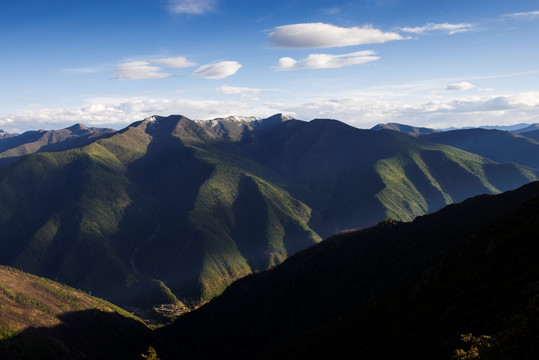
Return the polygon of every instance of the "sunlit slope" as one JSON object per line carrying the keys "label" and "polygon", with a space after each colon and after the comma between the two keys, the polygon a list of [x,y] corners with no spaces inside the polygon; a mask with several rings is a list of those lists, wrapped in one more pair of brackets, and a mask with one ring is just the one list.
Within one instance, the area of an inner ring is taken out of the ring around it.
{"label": "sunlit slope", "polygon": [[403,220],[409,220],[418,215],[437,210],[449,203],[461,201],[470,196],[483,193],[494,193],[515,188],[537,178],[537,170],[514,164],[499,164],[476,155],[448,146],[437,144],[389,130],[374,131],[357,129],[335,120],[316,119],[310,122],[288,121],[277,128],[260,132],[240,145],[254,156],[257,161],[294,183],[302,184],[309,191],[303,194],[299,188],[291,188],[292,194],[305,201],[337,230],[370,225],[389,216]]}
{"label": "sunlit slope", "polygon": [[474,195],[484,193],[497,193],[516,188],[514,187],[537,179],[537,170],[515,164],[498,164],[474,154],[468,153],[454,148],[425,143],[420,143],[389,158],[381,159],[375,163],[375,168],[386,187],[376,195],[386,209],[386,216],[401,220],[411,220],[416,216],[437,210],[450,203],[462,201]]}
{"label": "sunlit slope", "polygon": [[106,356],[135,357],[147,348],[151,343],[150,330],[138,319],[129,313],[103,300],[93,297],[82,291],[11,268],[0,266],[0,354],[3,359],[71,359],[102,358]]}

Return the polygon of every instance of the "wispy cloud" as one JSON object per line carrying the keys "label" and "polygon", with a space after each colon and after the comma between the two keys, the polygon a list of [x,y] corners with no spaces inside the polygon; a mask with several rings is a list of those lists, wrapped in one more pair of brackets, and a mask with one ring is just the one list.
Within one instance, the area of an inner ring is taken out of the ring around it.
{"label": "wispy cloud", "polygon": [[539,18],[539,11],[531,11],[529,12],[519,12],[515,13],[505,14],[504,17],[518,19],[528,19],[526,20],[532,19]]}
{"label": "wispy cloud", "polygon": [[366,63],[380,59],[380,57],[376,56],[374,51],[360,51],[351,53],[338,55],[326,54],[311,54],[306,58],[298,61],[289,57],[281,57],[275,70],[280,71],[306,69],[314,69],[337,68]]}
{"label": "wispy cloud", "polygon": [[130,80],[151,79],[164,78],[172,76],[171,74],[161,72],[161,68],[152,65],[146,61],[130,61],[118,65],[116,70],[114,79],[119,80]]}
{"label": "wispy cloud", "polygon": [[357,27],[350,27],[346,28],[324,23],[304,23],[300,24],[296,24],[280,26],[273,29],[270,33],[268,38],[271,45],[278,47],[291,48],[324,48],[339,47],[368,44],[383,43],[394,40],[399,40],[403,38],[400,34],[392,32],[384,32],[371,26]]}
{"label": "wispy cloud", "polygon": [[329,7],[327,8],[323,8],[322,11],[323,12],[327,14],[332,15],[340,13],[341,9],[337,7]]}
{"label": "wispy cloud", "polygon": [[468,82],[462,81],[464,82],[454,83],[447,85],[446,90],[450,90],[463,91],[471,89],[476,87],[476,86]]}
{"label": "wispy cloud", "polygon": [[227,95],[235,95],[239,94],[244,95],[255,95],[265,90],[263,89],[256,88],[242,87],[238,87],[223,85],[216,89],[217,93]]}
{"label": "wispy cloud", "polygon": [[173,13],[179,14],[183,14],[198,15],[213,11],[215,7],[217,0],[169,0],[169,10]]}
{"label": "wispy cloud", "polygon": [[195,66],[198,64],[182,56],[177,57],[157,58],[149,60],[137,60],[125,62],[117,65],[114,78],[116,80],[130,80],[151,79],[166,78],[174,75],[162,71],[161,66],[169,68],[185,68]]}
{"label": "wispy cloud", "polygon": [[222,79],[230,76],[235,74],[242,66],[239,62],[235,61],[223,61],[215,63],[204,65],[195,70],[192,75],[196,77],[211,79]]}
{"label": "wispy cloud", "polygon": [[442,32],[447,33],[451,35],[464,32],[471,30],[474,26],[473,24],[465,23],[452,24],[448,23],[427,23],[426,25],[418,27],[405,27],[400,29],[401,31],[410,33],[419,34],[423,34],[429,32]]}
{"label": "wispy cloud", "polygon": [[85,68],[76,68],[66,69],[62,69],[63,72],[70,74],[85,74],[98,73],[99,71],[98,69],[94,68],[87,67]]}
{"label": "wispy cloud", "polygon": [[170,68],[185,68],[195,66],[197,65],[197,63],[189,60],[186,57],[180,56],[176,57],[161,58],[149,60],[153,63],[154,63]]}

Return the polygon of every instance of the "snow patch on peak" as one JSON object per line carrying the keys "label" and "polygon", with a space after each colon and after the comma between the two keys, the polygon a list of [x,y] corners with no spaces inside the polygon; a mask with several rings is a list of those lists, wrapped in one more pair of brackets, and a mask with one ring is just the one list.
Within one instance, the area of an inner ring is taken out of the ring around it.
{"label": "snow patch on peak", "polygon": [[216,120],[222,120],[235,122],[246,123],[244,122],[249,123],[254,122],[260,120],[258,117],[250,116],[252,117],[240,116],[229,116],[229,117],[218,119]]}
{"label": "snow patch on peak", "polygon": [[156,116],[153,116],[149,117],[143,120],[149,124],[150,123],[154,123],[158,122],[158,118],[157,120]]}
{"label": "snow patch on peak", "polygon": [[156,127],[159,123],[159,119],[155,116],[152,116],[145,119],[144,118],[144,123],[146,123],[146,128],[151,131],[154,131]]}
{"label": "snow patch on peak", "polygon": [[250,125],[257,124],[260,120],[260,118],[252,116],[230,116],[223,118],[216,118],[208,120],[193,120],[198,124],[209,124],[212,128],[217,127],[220,123],[225,122],[230,122],[240,124],[240,125],[245,124],[252,124]]}

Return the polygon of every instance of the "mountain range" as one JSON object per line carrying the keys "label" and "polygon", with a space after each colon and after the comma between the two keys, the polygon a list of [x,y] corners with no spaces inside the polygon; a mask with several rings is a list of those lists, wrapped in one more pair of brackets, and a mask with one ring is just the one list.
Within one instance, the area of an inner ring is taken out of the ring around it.
{"label": "mountain range", "polygon": [[476,129],[495,130],[499,130],[513,132],[527,132],[537,130],[539,129],[539,123],[535,123],[531,124],[527,123],[522,123],[511,125],[484,125],[476,127],[465,127],[459,128],[453,127],[441,129],[437,129],[422,127],[418,127],[404,124],[396,123],[380,123],[371,128],[371,130],[377,130],[386,129],[393,130],[405,133],[409,133],[411,135],[415,133],[427,133],[447,131],[458,130]]}
{"label": "mountain range", "polygon": [[[339,230],[366,227],[389,217],[407,221],[480,193],[497,193],[515,188],[537,179],[538,171],[520,149],[510,160],[491,159],[441,143],[436,134],[413,136],[390,130],[360,130],[335,120],[317,119],[307,122],[279,115],[264,119],[233,117],[195,122],[182,116],[151,117],[118,131],[90,128],[78,125],[58,131],[26,133],[0,140],[0,157],[7,162],[0,172],[0,228],[0,263],[63,282],[125,306],[148,308],[163,303],[195,307],[222,293],[232,282],[247,275],[274,267],[291,255],[313,245]],[[534,148],[536,142],[514,137],[524,149]]]}

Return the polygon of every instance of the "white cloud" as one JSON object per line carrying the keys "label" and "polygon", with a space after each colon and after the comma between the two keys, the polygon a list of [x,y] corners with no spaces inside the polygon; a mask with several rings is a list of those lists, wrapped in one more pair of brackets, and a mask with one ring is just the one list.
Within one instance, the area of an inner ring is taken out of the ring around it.
{"label": "white cloud", "polygon": [[119,64],[115,72],[115,80],[129,80],[150,79],[163,78],[172,76],[171,74],[163,73],[159,67],[150,65],[150,63],[146,61],[132,61],[120,64]]}
{"label": "white cloud", "polygon": [[425,25],[420,27],[405,27],[400,29],[401,31],[410,33],[419,34],[423,34],[428,32],[438,31],[447,33],[451,35],[458,33],[465,32],[471,30],[474,26],[473,24],[465,23],[454,24],[446,23],[429,23]]}
{"label": "white cloud", "polygon": [[450,90],[463,91],[471,89],[476,87],[476,86],[468,82],[463,81],[463,82],[449,84],[446,88],[446,90]]}
{"label": "white cloud", "polygon": [[263,89],[255,88],[241,87],[237,87],[224,85],[216,89],[218,94],[231,95],[239,94],[244,95],[254,95],[259,93],[263,91]]}
{"label": "white cloud", "polygon": [[539,18],[539,11],[532,11],[528,12],[524,12],[512,13],[504,15],[504,17],[508,17],[518,19],[530,19]]}
{"label": "white cloud", "polygon": [[215,7],[216,0],[169,0],[169,9],[172,13],[183,14],[199,15],[205,13],[213,11]]}
{"label": "white cloud", "polygon": [[68,108],[35,108],[24,112],[7,115],[0,115],[0,128],[10,132],[19,132],[36,128],[54,129],[63,128],[79,122],[89,126],[101,126],[121,128],[132,122],[154,115],[182,114],[192,119],[209,119],[228,116],[234,114],[263,117],[279,112],[285,113],[300,119],[309,120],[315,118],[334,118],[362,128],[369,127],[382,122],[397,122],[437,128],[476,126],[488,124],[509,125],[523,122],[528,123],[539,123],[539,92],[528,92],[509,95],[500,94],[485,96],[473,96],[453,98],[440,98],[414,101],[407,98],[410,88],[405,87],[397,89],[393,89],[394,93],[389,97],[384,91],[365,91],[362,95],[281,102],[262,104],[244,99],[237,101],[213,100],[195,100],[183,98],[160,99],[143,97],[127,98],[90,98],[84,106]]}
{"label": "white cloud", "polygon": [[375,56],[375,51],[361,51],[340,55],[324,54],[310,54],[307,58],[297,61],[289,57],[284,57],[279,60],[276,70],[280,71],[304,69],[315,69],[334,68],[338,68],[365,63],[378,60],[381,57]]}
{"label": "white cloud", "polygon": [[76,123],[82,123],[88,126],[110,127],[120,129],[131,123],[153,115],[160,115],[181,114],[193,119],[211,119],[219,117],[226,117],[232,114],[268,115],[268,113],[254,107],[245,101],[199,100],[194,100],[182,98],[178,99],[125,98],[96,98],[89,100],[86,106],[67,108],[43,108],[31,110],[22,113],[7,115],[0,115],[0,128],[10,132],[20,132],[32,129],[42,128],[47,129],[56,129],[68,127]]}
{"label": "white cloud", "polygon": [[370,26],[345,28],[323,23],[303,23],[301,24],[285,25],[274,28],[269,35],[269,42],[274,46],[288,48],[324,48],[339,47],[368,44],[383,43],[393,40],[398,40],[402,39],[402,35],[392,32],[385,32],[375,29]]}
{"label": "white cloud", "polygon": [[153,63],[154,63],[170,68],[185,68],[195,66],[197,65],[197,63],[189,60],[186,57],[180,56],[177,57],[161,58],[149,60]]}
{"label": "white cloud", "polygon": [[242,66],[239,62],[235,61],[224,61],[210,64],[201,66],[191,74],[195,77],[198,77],[212,79],[220,79],[228,77],[235,74]]}
{"label": "white cloud", "polygon": [[529,92],[512,95],[504,95],[433,100],[420,103],[411,103],[397,99],[388,101],[385,97],[368,96],[346,97],[327,99],[318,99],[294,104],[276,103],[265,104],[275,112],[281,112],[288,113],[299,119],[330,118],[341,120],[358,127],[371,127],[377,123],[394,122],[404,123],[437,128],[476,126],[488,124],[500,124],[508,125],[522,122],[531,123],[539,122],[539,92]]}

